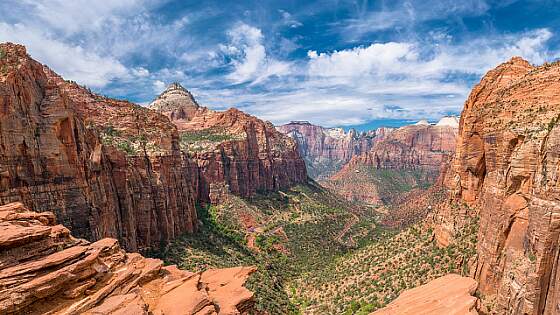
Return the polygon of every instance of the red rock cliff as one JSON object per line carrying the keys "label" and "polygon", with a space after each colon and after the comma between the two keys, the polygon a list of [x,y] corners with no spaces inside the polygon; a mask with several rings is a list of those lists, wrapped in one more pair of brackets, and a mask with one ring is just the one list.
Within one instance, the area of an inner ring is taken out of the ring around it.
{"label": "red rock cliff", "polygon": [[[560,314],[560,130],[560,67],[558,63],[534,67],[520,58],[513,59],[488,72],[470,94],[462,114],[455,158],[446,180],[455,200],[466,202],[478,212],[480,219],[480,227],[478,237],[478,260],[475,265],[474,276],[479,282],[479,289],[487,302],[500,314]],[[453,233],[453,227],[459,222],[462,214],[450,210],[437,216],[440,226],[439,237],[444,238]]]}
{"label": "red rock cliff", "polygon": [[105,238],[92,243],[72,237],[66,227],[56,224],[54,214],[50,212],[31,212],[19,203],[0,206],[0,314],[194,314],[221,314],[226,315],[245,314],[251,310],[253,303],[253,293],[242,286],[250,274],[255,271],[255,267],[241,267],[211,270],[196,273],[180,270],[175,266],[163,266],[162,260],[146,258],[136,253],[128,253],[121,249],[116,239]]}
{"label": "red rock cliff", "polygon": [[379,169],[421,169],[438,170],[448,157],[454,152],[457,133],[457,128],[445,125],[428,125],[418,124],[399,128],[391,133],[384,139],[374,144],[372,149],[357,157],[350,163],[362,163],[368,165],[372,165]]}
{"label": "red rock cliff", "polygon": [[178,135],[176,129],[167,118],[134,104],[109,99],[92,94],[78,85],[64,80],[28,56],[23,46],[3,43],[0,47],[2,51],[0,81],[0,202],[21,201],[36,211],[55,210],[57,217],[64,224],[71,227],[77,236],[95,240],[105,237],[117,237],[128,250],[137,250],[160,244],[184,232],[194,230],[196,222],[195,202],[196,198],[196,166],[181,155],[178,149]]}
{"label": "red rock cliff", "polygon": [[382,139],[394,129],[390,128],[380,128],[376,130],[367,132],[359,133],[354,130],[346,132],[340,128],[325,128],[303,121],[289,123],[285,125],[277,126],[277,129],[297,141],[300,153],[306,161],[311,177],[319,179],[323,179],[333,174],[337,171],[353,157],[369,151],[372,147],[374,143]]}
{"label": "red rock cliff", "polygon": [[[382,140],[375,142],[370,150],[354,157],[338,172],[325,181],[324,185],[334,190],[349,200],[361,201],[372,204],[389,204],[394,202],[399,196],[418,185],[431,184],[437,179],[442,167],[453,153],[455,148],[455,141],[458,129],[451,125],[444,123],[430,125],[426,123],[401,127],[388,134]],[[452,118],[444,118],[443,121]]]}
{"label": "red rock cliff", "polygon": [[305,165],[292,140],[276,131],[272,125],[236,110],[219,113],[198,106],[189,92],[176,85],[159,98],[161,113],[135,104],[99,96],[72,82],[66,81],[49,69],[30,58],[22,45],[0,44],[0,202],[20,201],[36,211],[56,211],[57,218],[72,229],[77,236],[93,240],[109,237],[118,238],[125,248],[133,251],[142,250],[162,244],[185,232],[194,232],[197,222],[195,207],[196,202],[220,199],[210,189],[214,186],[228,185],[231,192],[247,197],[256,192],[282,188],[307,180]]}

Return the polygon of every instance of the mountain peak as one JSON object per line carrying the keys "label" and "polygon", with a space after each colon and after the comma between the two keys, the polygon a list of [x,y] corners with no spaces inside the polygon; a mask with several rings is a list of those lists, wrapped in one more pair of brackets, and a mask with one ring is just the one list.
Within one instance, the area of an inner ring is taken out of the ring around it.
{"label": "mountain peak", "polygon": [[458,117],[454,116],[446,116],[442,118],[441,118],[436,125],[437,126],[446,126],[454,128],[458,128],[459,126],[459,121]]}
{"label": "mountain peak", "polygon": [[178,82],[174,82],[170,84],[162,94],[164,94],[173,91],[181,91],[190,94],[190,92],[186,89]]}
{"label": "mountain peak", "polygon": [[200,107],[193,95],[178,82],[173,82],[167,87],[165,91],[158,96],[150,105],[149,108],[153,109],[166,115],[172,120],[179,120],[184,119],[189,120]]}

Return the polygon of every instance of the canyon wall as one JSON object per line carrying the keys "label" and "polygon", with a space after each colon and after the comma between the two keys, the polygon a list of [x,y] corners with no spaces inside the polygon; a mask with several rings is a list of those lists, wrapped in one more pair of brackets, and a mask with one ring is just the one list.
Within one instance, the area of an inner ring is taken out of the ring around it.
{"label": "canyon wall", "polygon": [[[71,228],[76,236],[94,241],[106,237],[117,238],[126,249],[134,251],[147,249],[165,243],[183,233],[196,231],[197,220],[195,206],[197,202],[210,200],[210,185],[229,184],[233,192],[246,196],[257,191],[275,189],[306,180],[305,167],[293,141],[277,132],[271,133],[272,126],[254,118],[244,120],[239,117],[251,117],[235,110],[230,117],[235,123],[236,131],[224,130],[238,137],[243,130],[247,140],[230,142],[220,139],[215,147],[194,153],[183,150],[183,135],[169,118],[153,110],[130,103],[99,96],[72,82],[64,80],[49,69],[30,58],[22,45],[0,44],[0,203],[20,201],[35,211],[55,211],[58,221]],[[223,120],[214,120],[221,131]]]}
{"label": "canyon wall", "polygon": [[243,286],[249,275],[255,271],[255,267],[242,267],[209,270],[199,273],[180,270],[175,266],[164,266],[162,260],[146,258],[137,253],[128,253],[122,250],[115,239],[105,238],[92,243],[73,237],[67,228],[56,223],[55,215],[49,211],[40,213],[27,210],[20,202],[0,206],[0,314],[164,314],[220,314],[224,315],[245,314],[254,306],[253,294]]}
{"label": "canyon wall", "polygon": [[296,140],[298,144],[299,152],[305,160],[311,177],[317,179],[325,179],[337,171],[353,157],[361,154],[370,150],[375,142],[379,141],[392,131],[392,128],[379,128],[375,130],[360,133],[352,129],[348,132],[344,132],[342,128],[324,128],[305,121],[298,121],[276,127],[278,130]]}
{"label": "canyon wall", "polygon": [[[28,56],[23,46],[3,44],[0,49],[4,52],[0,64],[3,70],[0,81],[0,202],[20,201],[36,211],[54,211],[62,224],[72,228],[74,235],[92,240],[109,237],[118,238],[126,249],[139,250],[165,242],[185,232],[194,230],[197,222],[195,209],[196,179],[192,171],[195,166],[181,156],[178,150],[176,129],[166,118],[134,104],[107,99],[93,94],[71,82],[67,82]],[[127,153],[105,144],[103,135],[108,127],[123,141],[117,144],[129,149]],[[141,139],[145,149],[140,148],[140,139],[134,145],[127,137]],[[145,146],[154,148],[159,154],[148,151]]]}
{"label": "canyon wall", "polygon": [[405,193],[416,187],[426,187],[435,182],[441,171],[442,165],[445,165],[455,149],[455,142],[458,128],[448,120],[454,121],[454,117],[445,117],[439,124],[431,125],[426,122],[402,127],[393,131],[380,140],[374,143],[370,150],[354,157],[338,172],[326,180],[322,182],[325,186],[333,189],[348,200],[365,202],[371,204],[390,204]]}
{"label": "canyon wall", "polygon": [[560,314],[560,125],[560,65],[556,63],[535,67],[520,58],[514,58],[488,72],[467,98],[461,118],[456,154],[446,178],[446,183],[456,201],[467,205],[467,207],[448,207],[436,212],[436,237],[441,240],[449,239],[465,215],[478,214],[480,226],[478,234],[478,257],[471,272],[479,284],[485,307],[499,314]]}
{"label": "canyon wall", "polygon": [[441,166],[446,160],[455,150],[457,131],[457,127],[446,125],[442,125],[417,124],[402,127],[392,132],[384,139],[374,144],[372,149],[358,156],[351,161],[348,165],[363,163],[361,164],[371,165],[379,169],[421,169],[433,171],[438,171]]}

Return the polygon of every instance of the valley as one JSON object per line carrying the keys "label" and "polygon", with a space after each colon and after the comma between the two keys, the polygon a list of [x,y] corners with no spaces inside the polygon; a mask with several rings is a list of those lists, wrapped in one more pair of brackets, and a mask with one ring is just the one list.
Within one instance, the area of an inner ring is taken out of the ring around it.
{"label": "valley", "polygon": [[[381,128],[361,133],[317,126],[303,120],[277,126],[235,108],[219,111],[201,106],[192,94],[179,83],[171,84],[147,106],[101,96],[74,82],[66,80],[31,57],[23,45],[0,43],[0,203],[0,268],[0,314],[376,314],[391,314],[392,310],[406,308],[411,299],[415,310],[434,304],[425,293],[450,283],[459,305],[446,304],[443,311],[460,314],[556,314],[560,313],[559,232],[559,178],[560,63],[533,66],[517,56],[488,72],[472,90],[460,118],[447,115],[436,123],[420,122],[396,128]],[[445,291],[436,293],[446,300]]]}

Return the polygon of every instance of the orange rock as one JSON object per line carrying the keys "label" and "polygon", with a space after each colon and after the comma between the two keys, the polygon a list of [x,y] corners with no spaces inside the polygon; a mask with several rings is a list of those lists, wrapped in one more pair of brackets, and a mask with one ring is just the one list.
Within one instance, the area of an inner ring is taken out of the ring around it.
{"label": "orange rock", "polygon": [[424,285],[405,291],[396,299],[384,308],[374,312],[370,315],[473,315],[478,314],[475,308],[477,300],[473,295],[477,286],[477,282],[471,278],[461,276],[454,274],[450,274],[431,281]]}
{"label": "orange rock", "polygon": [[27,217],[0,217],[0,249],[0,314],[167,314],[245,314],[252,309],[254,295],[243,286],[249,275],[255,271],[255,267],[244,267],[206,271],[201,274],[180,270],[173,266],[163,267],[163,261],[143,257],[136,253],[127,253],[119,247],[117,240],[106,238],[93,243],[76,239],[67,233],[40,233],[31,238],[19,233],[17,229],[41,228],[55,229],[52,213],[33,213],[18,203],[0,207],[0,212],[28,213]]}
{"label": "orange rock", "polygon": [[278,130],[296,140],[300,154],[305,158],[311,177],[321,180],[327,178],[332,175],[337,171],[353,157],[364,153],[370,150],[375,142],[382,140],[385,136],[391,132],[394,128],[379,128],[373,131],[359,133],[352,129],[347,132],[340,128],[324,128],[305,121],[297,121],[276,127]]}
{"label": "orange rock", "polygon": [[[245,197],[250,196],[259,191],[273,191],[307,181],[307,173],[305,164],[298,151],[296,143],[290,138],[277,131],[270,122],[266,122],[233,108],[222,112],[215,111],[199,106],[190,93],[178,84],[173,84],[154,101],[149,107],[172,118],[180,133],[191,134],[205,133],[218,135],[215,140],[200,141],[195,147],[194,151],[189,154],[197,164],[199,172],[199,196],[203,201],[216,203],[225,195],[220,192],[213,192],[211,188],[225,185],[230,192]],[[190,147],[186,150],[192,151]]]}
{"label": "orange rock", "polygon": [[[535,67],[519,57],[515,57],[487,73],[472,91],[462,112],[456,153],[445,182],[456,202],[468,204],[471,208],[470,215],[477,214],[480,218],[477,261],[474,267],[474,274],[479,283],[479,289],[484,297],[495,301],[493,311],[499,314],[558,314],[560,310],[560,262],[558,258],[560,247],[558,235],[560,228],[560,157],[558,149],[560,145],[560,64],[556,63]],[[434,220],[441,230],[452,236],[456,228],[462,225],[463,207],[457,209],[441,208]]]}
{"label": "orange rock", "polygon": [[365,202],[371,204],[381,205],[385,203],[395,203],[395,198],[401,197],[397,194],[387,195],[382,192],[384,183],[379,183],[379,179],[372,176],[367,169],[381,170],[386,169],[402,172],[404,180],[407,180],[406,184],[413,186],[418,185],[416,176],[406,176],[408,171],[417,171],[423,174],[425,182],[435,182],[441,170],[455,150],[455,140],[458,129],[445,122],[438,125],[419,124],[401,127],[385,135],[383,139],[375,142],[370,150],[353,157],[340,171],[321,183],[337,192],[348,200]]}
{"label": "orange rock", "polygon": [[[158,99],[154,110],[128,102],[97,95],[73,82],[65,80],[51,70],[31,58],[22,45],[0,44],[0,49],[5,53],[0,60],[0,126],[0,203],[19,201],[37,212],[54,211],[58,220],[71,228],[74,235],[93,241],[108,237],[117,238],[124,248],[133,251],[142,251],[159,246],[186,232],[195,232],[198,222],[195,206],[197,202],[218,201],[221,195],[211,191],[210,187],[224,185],[235,194],[248,196],[256,192],[279,189],[308,180],[305,165],[291,139],[276,131],[272,125],[237,110],[231,110],[221,113],[200,108],[190,93],[176,84]],[[180,132],[198,130],[216,127],[232,135],[238,141],[219,141],[215,147],[190,155],[181,149]],[[20,231],[33,238],[35,233],[45,233],[36,230]]]}

